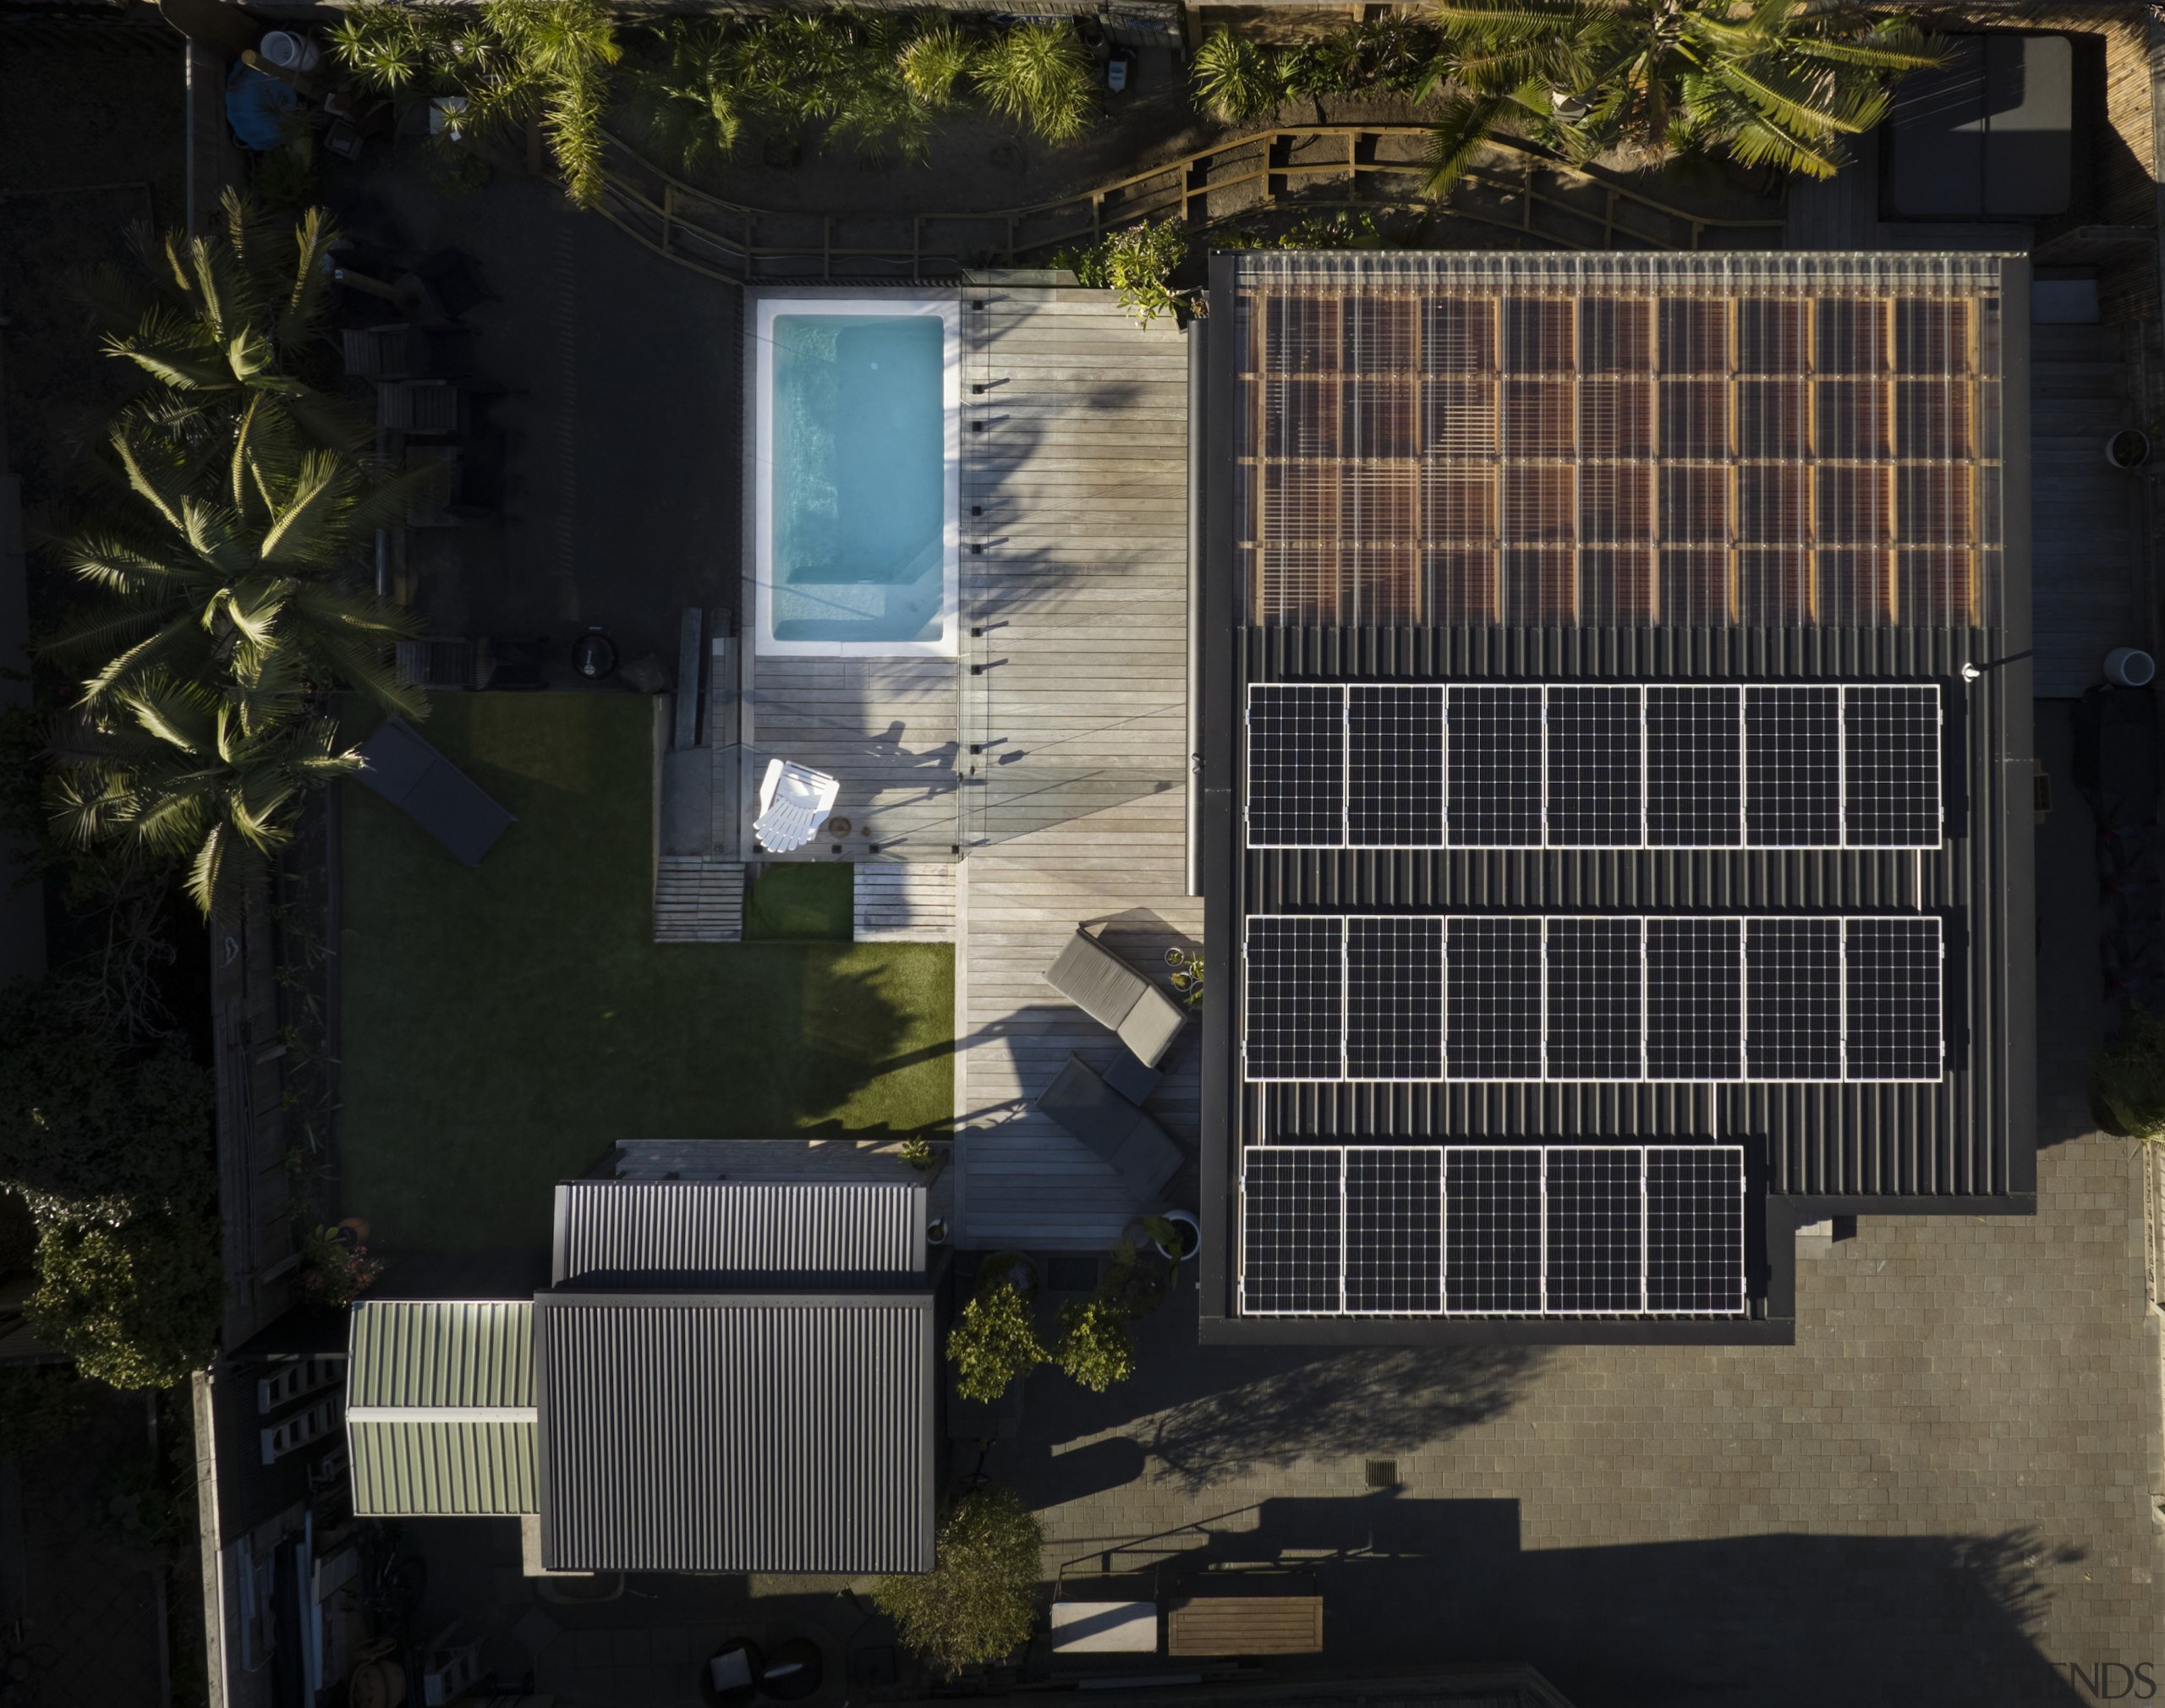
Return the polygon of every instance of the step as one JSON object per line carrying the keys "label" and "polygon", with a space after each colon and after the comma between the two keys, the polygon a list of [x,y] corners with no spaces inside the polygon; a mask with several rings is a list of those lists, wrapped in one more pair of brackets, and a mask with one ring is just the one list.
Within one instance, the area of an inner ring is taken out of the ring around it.
{"label": "step", "polygon": [[861,942],[954,942],[957,937],[955,868],[951,862],[927,861],[883,862],[858,863],[854,876],[854,939]]}
{"label": "step", "polygon": [[655,898],[655,940],[658,942],[728,943],[742,940],[744,884],[743,863],[702,856],[663,856],[658,866]]}

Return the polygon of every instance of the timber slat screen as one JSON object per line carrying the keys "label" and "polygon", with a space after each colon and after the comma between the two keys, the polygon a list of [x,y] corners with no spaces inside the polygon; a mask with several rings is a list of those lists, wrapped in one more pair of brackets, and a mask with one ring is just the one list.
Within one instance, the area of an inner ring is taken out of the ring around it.
{"label": "timber slat screen", "polygon": [[2002,402],[1998,262],[1991,257],[1705,257],[1642,266],[1632,257],[1466,256],[1357,272],[1243,271],[1236,336],[1241,369],[1239,536],[1252,621],[1261,625],[1583,625],[1973,627],[1997,621],[1987,592],[1998,584]]}
{"label": "timber slat screen", "polygon": [[1323,1649],[1323,1599],[1318,1596],[1201,1596],[1176,1604],[1168,1615],[1167,1653],[1172,1656],[1247,1656],[1317,1653]]}

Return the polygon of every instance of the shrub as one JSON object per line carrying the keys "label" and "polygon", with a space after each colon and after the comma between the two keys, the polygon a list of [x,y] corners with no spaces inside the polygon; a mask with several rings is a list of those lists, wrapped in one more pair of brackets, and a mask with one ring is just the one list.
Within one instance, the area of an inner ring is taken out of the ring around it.
{"label": "shrub", "polygon": [[983,1402],[996,1401],[1012,1382],[1026,1377],[1046,1359],[1032,1324],[1029,1301],[1003,1274],[989,1273],[965,1306],[948,1339],[947,1357],[957,1366],[956,1392],[964,1399]]}
{"label": "shrub", "polygon": [[96,993],[57,978],[16,983],[0,994],[0,1186],[17,1191],[41,1221],[60,1218],[119,1222],[145,1214],[204,1204],[210,1201],[212,1092],[209,1074],[171,1044],[129,1049],[90,1017],[96,1007]]}
{"label": "shrub", "polygon": [[1071,268],[1083,287],[1113,290],[1121,305],[1148,324],[1164,314],[1196,307],[1196,293],[1174,287],[1172,278],[1187,258],[1187,238],[1176,220],[1169,219],[1111,232],[1085,250],[1062,250],[1053,257],[1055,265]]}
{"label": "shrub", "polygon": [[1079,1384],[1098,1393],[1132,1375],[1135,1365],[1135,1344],[1128,1323],[1132,1313],[1103,1290],[1089,1300],[1066,1304],[1060,1311],[1061,1337],[1054,1355],[1060,1368]]}
{"label": "shrub", "polygon": [[1071,25],[1059,24],[1017,25],[992,37],[976,55],[969,73],[978,94],[997,112],[1054,142],[1072,139],[1087,128],[1094,111],[1093,68]]}
{"label": "shrub", "polygon": [[80,1428],[89,1417],[89,1393],[79,1371],[65,1365],[0,1366],[0,1459],[17,1459],[58,1444]]}
{"label": "shrub", "polygon": [[2121,1033],[2094,1060],[2095,1098],[2128,1135],[2151,1142],[2165,1141],[2165,1018],[2137,1004],[2131,1004]]}
{"label": "shrub", "polygon": [[142,1217],[116,1225],[60,1220],[43,1228],[38,1245],[38,1284],[26,1311],[35,1332],[73,1356],[81,1374],[121,1389],[161,1388],[178,1384],[208,1360],[215,1346],[223,1295],[223,1277],[215,1218],[205,1213],[186,1212]]}
{"label": "shrub", "polygon": [[902,1642],[951,1680],[967,1667],[995,1661],[1028,1641],[1036,1626],[1042,1532],[1037,1522],[1010,1490],[984,1485],[964,1492],[948,1510],[936,1533],[935,1566],[928,1574],[882,1579],[874,1588],[874,1604],[896,1623]]}
{"label": "shrub", "polygon": [[1221,25],[1213,30],[1195,53],[1191,75],[1198,104],[1219,123],[1230,125],[1243,123],[1270,110],[1287,93],[1271,50]]}

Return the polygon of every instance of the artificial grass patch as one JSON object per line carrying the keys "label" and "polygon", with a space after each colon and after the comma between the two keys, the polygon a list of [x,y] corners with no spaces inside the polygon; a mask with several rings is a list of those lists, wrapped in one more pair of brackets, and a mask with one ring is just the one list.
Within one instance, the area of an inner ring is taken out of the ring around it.
{"label": "artificial grass patch", "polygon": [[769,866],[750,886],[745,901],[743,933],[746,940],[849,942],[854,938],[853,867],[845,862],[793,862]]}
{"label": "artificial grass patch", "polygon": [[655,944],[652,936],[651,703],[628,694],[485,694],[441,697],[421,733],[518,818],[478,869],[463,868],[403,814],[365,790],[342,783],[341,1163],[344,1213],[366,1217],[379,1247],[480,1249],[546,1245],[554,1181],[582,1173],[616,1140],[946,1134],[952,1127],[953,945],[767,941],[727,944]]}

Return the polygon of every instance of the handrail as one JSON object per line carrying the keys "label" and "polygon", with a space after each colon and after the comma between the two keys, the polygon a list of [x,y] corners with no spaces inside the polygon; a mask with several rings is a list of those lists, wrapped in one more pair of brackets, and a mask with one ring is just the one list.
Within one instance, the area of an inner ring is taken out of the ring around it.
{"label": "handrail", "polygon": [[[831,279],[835,260],[890,264],[918,276],[928,262],[962,264],[962,255],[924,248],[928,226],[997,227],[1001,238],[982,247],[1007,256],[1101,236],[1106,228],[1165,212],[1208,229],[1237,223],[1242,214],[1195,220],[1195,200],[1260,183],[1264,210],[1281,205],[1271,183],[1315,176],[1416,175],[1424,169],[1418,162],[1359,159],[1363,140],[1428,135],[1426,127],[1397,124],[1283,126],[1220,140],[1203,149],[1099,186],[1012,208],[913,214],[911,247],[836,244],[836,226],[858,217],[891,220],[894,215],[853,216],[759,208],[689,184],[656,165],[612,134],[606,144],[660,186],[658,202],[619,170],[605,166],[603,215],[652,251],[715,278],[742,282],[742,277],[683,252],[680,236],[726,266],[735,260],[749,274],[764,261],[813,258],[809,242],[763,245],[755,240],[759,222],[819,219],[819,273]],[[1662,235],[1619,222],[1622,209],[1638,209],[1688,229],[1693,249],[1707,233],[1780,230],[1783,221],[1696,214],[1660,200],[1598,171],[1553,158],[1505,138],[1492,145],[1499,154],[1516,157],[1516,170],[1476,162],[1461,176],[1469,183],[1521,198],[1521,217],[1514,222],[1455,204],[1411,199],[1297,202],[1304,209],[1438,209],[1466,220],[1581,248],[1572,239],[1533,225],[1537,205],[1599,229],[1610,245],[1620,236],[1655,247],[1673,247]],[[1279,161],[1281,145],[1341,137],[1347,145],[1342,160]],[[1601,212],[1545,190],[1535,180],[1543,172],[1603,193]],[[1198,167],[1261,145],[1263,162],[1225,178],[1200,175]],[[1017,226],[1088,205],[1090,221],[1021,236]],[[742,233],[734,237],[688,213],[686,200],[737,216]],[[1106,200],[1140,189],[1141,194],[1108,212]],[[640,211],[659,230],[651,236],[633,223]]]}

